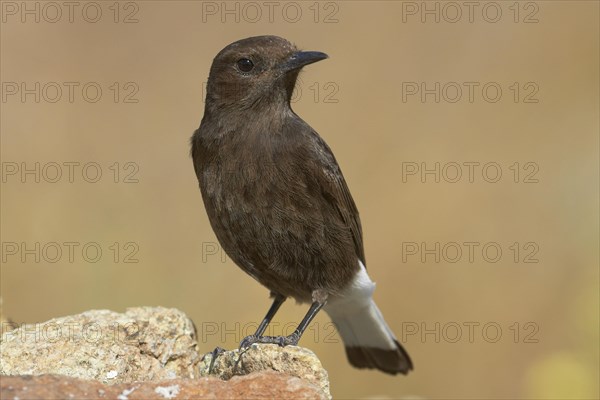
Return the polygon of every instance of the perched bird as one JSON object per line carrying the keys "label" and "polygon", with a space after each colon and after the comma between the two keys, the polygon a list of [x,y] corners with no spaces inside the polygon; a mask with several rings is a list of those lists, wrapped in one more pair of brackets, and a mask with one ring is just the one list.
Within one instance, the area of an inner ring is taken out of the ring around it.
{"label": "perched bird", "polygon": [[[191,141],[191,152],[205,207],[212,227],[223,249],[239,267],[271,291],[273,304],[255,333],[242,341],[241,348],[256,343],[276,343],[282,345],[296,345],[305,329],[321,308],[328,313],[342,337],[350,363],[357,368],[375,368],[391,374],[407,373],[413,368],[411,360],[384,320],[372,297],[375,285],[367,275],[361,225],[357,209],[333,153],[321,137],[291,109],[290,101],[301,67],[328,58],[326,54],[314,51],[300,51],[285,39],[274,36],[256,36],[237,41],[224,48],[213,60],[208,80],[204,116]],[[312,306],[293,334],[279,337],[262,336],[267,326],[287,297]]]}

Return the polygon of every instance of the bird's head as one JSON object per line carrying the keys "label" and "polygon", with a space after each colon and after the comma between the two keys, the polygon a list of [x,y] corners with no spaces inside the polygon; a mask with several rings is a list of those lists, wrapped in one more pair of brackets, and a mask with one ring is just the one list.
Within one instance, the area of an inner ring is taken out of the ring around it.
{"label": "bird's head", "polygon": [[253,108],[276,103],[289,104],[298,74],[301,68],[307,65],[324,59],[328,57],[325,53],[313,51],[299,51],[291,42],[276,36],[258,36],[240,40],[225,47],[213,60],[208,81],[206,102],[207,106],[222,109],[233,106],[239,109]]}

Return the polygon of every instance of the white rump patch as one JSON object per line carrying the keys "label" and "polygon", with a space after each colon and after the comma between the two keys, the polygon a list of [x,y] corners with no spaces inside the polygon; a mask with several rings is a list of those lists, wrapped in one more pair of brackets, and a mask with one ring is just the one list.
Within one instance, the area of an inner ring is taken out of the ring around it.
{"label": "white rump patch", "polygon": [[395,338],[372,298],[375,287],[375,283],[368,276],[365,266],[359,261],[360,268],[350,285],[337,296],[330,296],[323,309],[327,312],[336,326],[346,347],[372,347],[387,350],[396,350]]}

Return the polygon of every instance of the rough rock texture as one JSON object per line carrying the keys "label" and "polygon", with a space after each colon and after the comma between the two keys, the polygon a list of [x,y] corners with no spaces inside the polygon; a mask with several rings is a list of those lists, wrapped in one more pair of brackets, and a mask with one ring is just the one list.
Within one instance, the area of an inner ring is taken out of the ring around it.
{"label": "rough rock texture", "polygon": [[321,389],[323,393],[329,396],[329,386],[328,375],[315,354],[311,351],[302,347],[290,346],[283,348],[277,345],[271,344],[255,345],[241,352],[241,358],[238,350],[227,351],[218,355],[212,365],[212,353],[207,353],[199,364],[200,376],[215,376],[227,381],[236,375],[246,375],[257,371],[270,370],[283,372],[311,383]]}
{"label": "rough rock texture", "polygon": [[314,353],[306,349],[292,346],[283,348],[275,345],[254,345],[240,353],[236,350],[223,352],[212,362],[212,352],[200,358],[194,324],[179,310],[158,308],[132,308],[121,314],[104,310],[87,312],[73,316],[54,319],[40,324],[23,325],[3,334],[0,343],[0,393],[1,399],[111,398],[122,400],[141,398],[330,398],[327,373]]}
{"label": "rough rock texture", "polygon": [[146,381],[177,378],[193,378],[198,376],[195,366],[199,360],[194,326],[184,313],[177,310],[159,307],[155,308],[130,308],[123,314],[105,310],[88,311],[81,314],[54,319],[43,323],[22,326],[3,335],[0,350],[0,375],[29,375],[56,374],[85,379],[91,379],[111,384],[138,381]]}
{"label": "rough rock texture", "polygon": [[215,378],[179,379],[157,382],[143,382],[113,385],[108,385],[95,381],[87,381],[56,375],[1,377],[0,382],[0,399],[79,399],[83,400],[92,399],[111,399],[124,400],[147,399],[237,399],[260,398],[283,399],[328,399],[321,390],[312,384],[295,377],[281,373],[265,371],[244,376],[237,376],[226,382]]}

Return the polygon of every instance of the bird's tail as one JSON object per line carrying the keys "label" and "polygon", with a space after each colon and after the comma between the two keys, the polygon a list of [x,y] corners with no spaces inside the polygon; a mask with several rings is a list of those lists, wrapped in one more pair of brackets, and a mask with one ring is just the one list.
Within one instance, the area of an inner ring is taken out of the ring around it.
{"label": "bird's tail", "polygon": [[338,307],[324,308],[330,316],[343,340],[349,362],[357,368],[374,368],[393,375],[400,373],[406,374],[413,369],[413,364],[408,354],[397,340],[391,331],[374,301],[370,298],[362,300],[359,307],[352,307],[348,304],[344,307]]}

